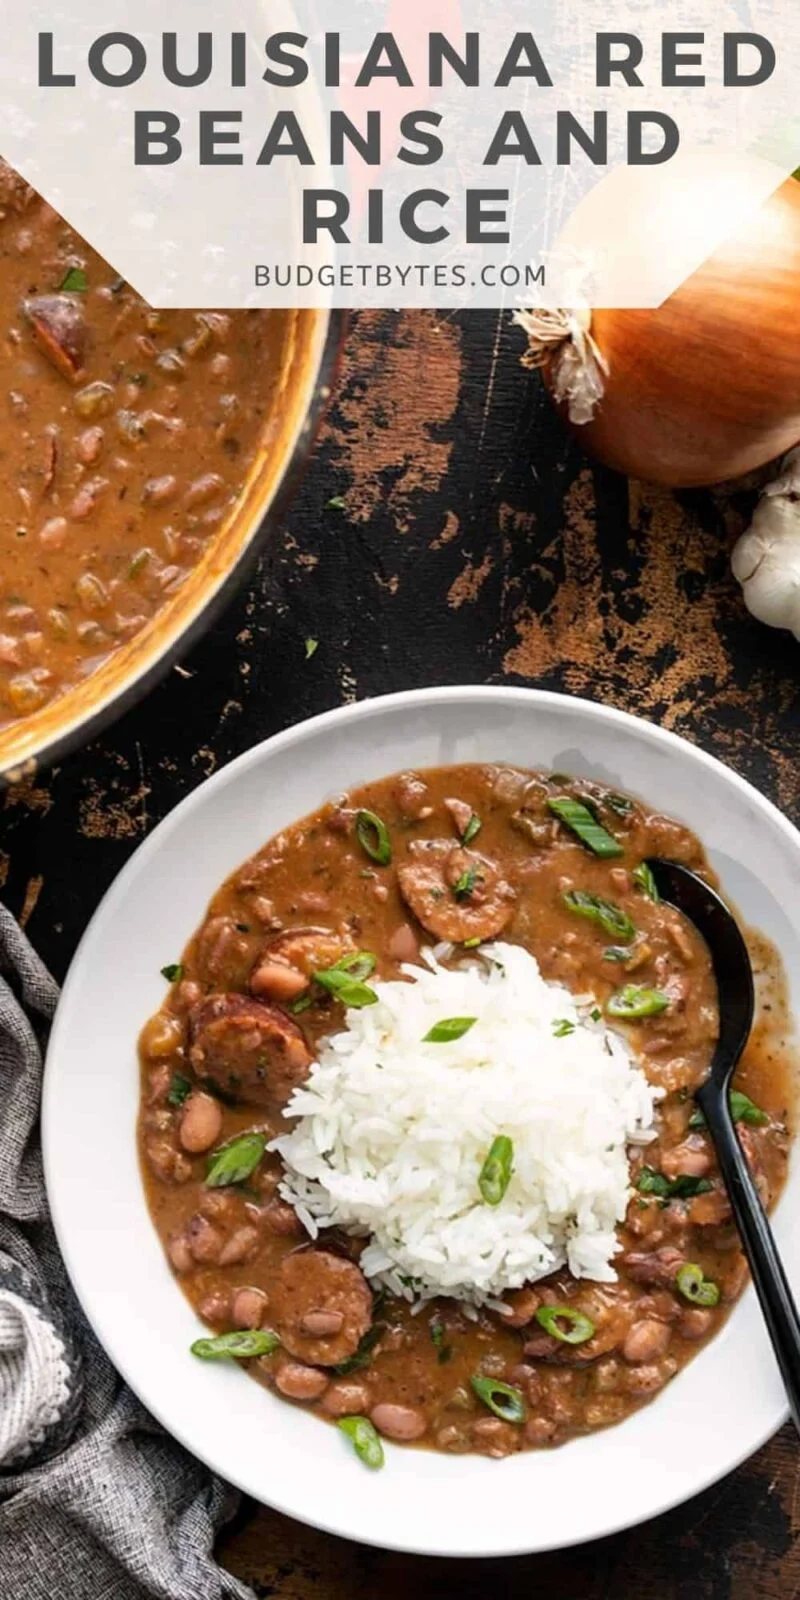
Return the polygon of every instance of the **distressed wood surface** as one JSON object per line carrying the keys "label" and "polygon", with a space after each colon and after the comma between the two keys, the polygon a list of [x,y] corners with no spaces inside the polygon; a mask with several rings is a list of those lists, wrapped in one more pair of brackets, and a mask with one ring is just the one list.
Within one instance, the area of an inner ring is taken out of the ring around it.
{"label": "distressed wood surface", "polygon": [[[798,820],[798,645],[748,618],[728,566],[728,551],[753,502],[748,490],[674,494],[631,484],[589,464],[561,430],[537,382],[519,368],[520,337],[503,316],[363,313],[350,332],[336,396],[303,488],[246,590],[180,668],[98,742],[28,788],[4,795],[0,862],[3,895],[59,978],[104,890],[144,835],[204,777],[258,740],[309,715],[357,697],[435,683],[500,682],[532,684],[588,696],[653,718],[722,757]],[[452,1588],[472,1600],[488,1590],[526,1599],[541,1584],[552,1597],[683,1600],[790,1600],[800,1592],[798,1452],[786,1429],[749,1464],[697,1500],[638,1530],[570,1553],[484,1564],[415,1559],[357,1548],[248,1506],[222,1542],[223,1559],[261,1595],[288,1600],[342,1600],[353,1595],[438,1596]],[[713,1426],[713,1418],[686,1417],[687,1456],[695,1428]],[[307,639],[319,644],[307,660]]]}

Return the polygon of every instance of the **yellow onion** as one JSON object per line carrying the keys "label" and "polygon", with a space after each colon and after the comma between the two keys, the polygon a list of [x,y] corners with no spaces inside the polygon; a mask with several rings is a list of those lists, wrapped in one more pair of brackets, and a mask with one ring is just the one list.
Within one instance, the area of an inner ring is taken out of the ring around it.
{"label": "yellow onion", "polygon": [[[538,315],[539,338],[531,333],[527,312],[517,316],[532,338],[529,364],[539,366],[582,444],[599,459],[629,475],[678,487],[697,486],[739,476],[781,455],[800,440],[800,183],[790,177],[764,198],[764,182],[751,158],[725,157],[725,179],[733,195],[741,178],[741,204],[734,226],[657,309],[595,309],[578,318],[577,347],[574,315],[566,346]],[[628,207],[621,225],[621,206],[609,202],[637,184],[637,176],[611,174],[578,206],[571,233],[607,251],[627,252],[635,264],[657,263],[686,243],[681,236],[711,212],[722,182],[719,160],[685,162],[673,177],[650,178],[646,205]],[[565,396],[576,366],[587,372],[599,397],[582,410],[589,420]]]}

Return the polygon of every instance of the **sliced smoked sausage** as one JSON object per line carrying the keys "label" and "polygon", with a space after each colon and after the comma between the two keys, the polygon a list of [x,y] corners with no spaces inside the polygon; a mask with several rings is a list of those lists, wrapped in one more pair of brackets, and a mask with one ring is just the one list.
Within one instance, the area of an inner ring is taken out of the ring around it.
{"label": "sliced smoked sausage", "polygon": [[[285,1257],[269,1297],[271,1322],[285,1349],[299,1360],[319,1366],[336,1366],[353,1355],[372,1322],[372,1296],[363,1274],[355,1263],[322,1251],[308,1250]],[[331,1332],[320,1332],[320,1328],[329,1328]]]}
{"label": "sliced smoked sausage", "polygon": [[286,1104],[295,1088],[307,1078],[311,1056],[299,1026],[281,1010],[240,994],[223,994],[206,997],[190,1014],[191,1041],[190,1060],[196,1075],[226,1095],[253,1105],[278,1109]]}
{"label": "sliced smoked sausage", "polygon": [[426,930],[438,939],[459,943],[475,938],[485,940],[497,938],[514,915],[515,894],[495,864],[482,855],[453,845],[451,841],[417,841],[410,849],[408,862],[398,867],[398,883],[403,899]]}

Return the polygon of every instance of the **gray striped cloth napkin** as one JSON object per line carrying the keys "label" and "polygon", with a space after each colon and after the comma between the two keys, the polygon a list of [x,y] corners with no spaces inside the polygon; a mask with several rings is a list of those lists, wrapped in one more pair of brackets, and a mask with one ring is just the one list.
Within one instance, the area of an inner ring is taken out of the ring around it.
{"label": "gray striped cloth napkin", "polygon": [[47,1211],[37,1127],[42,1065],[41,1040],[55,1009],[59,990],[8,911],[0,906],[0,1596],[6,1600],[145,1600],[253,1600],[252,1591],[220,1568],[212,1556],[215,1533],[235,1512],[239,1497],[170,1439],[128,1390],[97,1343],[79,1309],[60,1258]]}

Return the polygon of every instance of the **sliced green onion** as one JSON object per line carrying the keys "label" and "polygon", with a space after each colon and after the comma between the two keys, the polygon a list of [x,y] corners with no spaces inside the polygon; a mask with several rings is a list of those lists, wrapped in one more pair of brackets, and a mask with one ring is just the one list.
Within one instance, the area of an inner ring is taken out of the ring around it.
{"label": "sliced green onion", "polygon": [[495,1206],[501,1202],[509,1186],[513,1169],[513,1142],[508,1136],[500,1135],[494,1139],[480,1172],[478,1184],[482,1197],[487,1204]]}
{"label": "sliced green onion", "polygon": [[389,834],[385,824],[376,814],[369,810],[361,809],[356,813],[355,830],[358,841],[365,853],[374,861],[383,866],[388,865],[392,858],[392,852]]}
{"label": "sliced green onion", "polygon": [[437,1317],[433,1317],[429,1324],[430,1337],[437,1353],[437,1360],[439,1364],[446,1364],[453,1356],[453,1347],[445,1342],[445,1327]]}
{"label": "sliced green onion", "polygon": [[254,1329],[229,1332],[218,1336],[201,1338],[191,1345],[191,1353],[203,1360],[233,1359],[247,1359],[269,1355],[279,1348],[280,1340],[275,1332],[265,1329]]}
{"label": "sliced green onion", "polygon": [[617,815],[621,817],[627,817],[633,809],[633,802],[627,797],[615,792],[607,792],[603,797],[604,803]]}
{"label": "sliced green onion", "polygon": [[558,1038],[565,1037],[571,1035],[575,1030],[575,1023],[568,1019],[556,1019],[553,1023],[553,1037]]}
{"label": "sliced green onion", "polygon": [[59,292],[84,293],[88,292],[88,281],[85,271],[78,267],[70,267],[59,286]]}
{"label": "sliced green onion", "polygon": [[481,829],[482,823],[477,814],[473,813],[468,822],[462,836],[462,843],[465,847],[475,838]]}
{"label": "sliced green onion", "polygon": [[386,1331],[385,1324],[376,1320],[362,1337],[353,1355],[333,1366],[332,1370],[339,1376],[346,1376],[356,1371],[361,1370],[370,1364],[372,1352]]}
{"label": "sliced green onion", "polygon": [[549,797],[547,803],[549,808],[554,815],[576,834],[580,841],[597,856],[604,858],[620,856],[624,853],[623,848],[615,838],[600,824],[586,805],[569,797]]}
{"label": "sliced green onion", "polygon": [[[767,1125],[770,1119],[768,1114],[754,1103],[744,1092],[734,1089],[729,1093],[729,1106],[733,1122],[741,1122],[753,1126],[762,1126]],[[698,1107],[693,1113],[689,1121],[689,1129],[703,1128],[706,1124],[706,1120],[702,1110]]]}
{"label": "sliced green onion", "polygon": [[477,867],[473,865],[464,871],[453,888],[453,893],[456,899],[466,899],[470,897],[479,879],[479,875]]}
{"label": "sliced green onion", "polygon": [[455,1042],[466,1034],[473,1026],[478,1019],[475,1017],[458,1017],[445,1019],[434,1025],[424,1037],[422,1042],[442,1043]]}
{"label": "sliced green onion", "polygon": [[606,1011],[609,1016],[622,1019],[636,1019],[654,1016],[665,1010],[670,1004],[669,996],[655,989],[629,984],[618,990],[610,997],[606,1004]]}
{"label": "sliced green onion", "polygon": [[385,1458],[382,1443],[375,1427],[368,1419],[362,1416],[345,1416],[338,1419],[338,1426],[351,1441],[354,1451],[363,1464],[372,1470],[377,1470],[384,1466]]}
{"label": "sliced green onion", "polygon": [[650,1193],[664,1199],[689,1198],[712,1190],[713,1184],[706,1178],[681,1173],[675,1179],[669,1179],[663,1174],[647,1166],[642,1169],[637,1180],[636,1187],[640,1193]]}
{"label": "sliced green onion", "polygon": [[148,548],[143,548],[133,557],[128,568],[128,578],[136,578],[150,560],[151,552]]}
{"label": "sliced green onion", "polygon": [[609,935],[628,940],[633,940],[636,933],[635,926],[629,916],[616,904],[601,897],[581,890],[570,890],[563,895],[563,902],[569,910],[596,923]]}
{"label": "sliced green onion", "polygon": [[243,1182],[250,1177],[262,1158],[266,1144],[266,1134],[251,1131],[237,1136],[211,1154],[205,1184],[211,1188],[229,1186]]}
{"label": "sliced green onion", "polygon": [[331,968],[327,970],[347,973],[354,981],[362,981],[373,974],[377,966],[377,956],[371,951],[355,951],[344,956]]}
{"label": "sliced green onion", "polygon": [[603,960],[620,963],[628,960],[633,953],[631,947],[619,946],[612,946],[606,948],[603,952]]}
{"label": "sliced green onion", "polygon": [[182,1074],[175,1072],[172,1076],[167,1096],[167,1103],[176,1106],[182,1106],[192,1090],[192,1082]]}
{"label": "sliced green onion", "polygon": [[463,949],[470,949],[478,947],[482,942],[481,936],[476,936],[463,941]]}
{"label": "sliced green onion", "polygon": [[313,973],[314,981],[348,1008],[361,1009],[377,1002],[377,994],[363,980],[374,972],[377,965],[377,958],[372,952],[361,951],[348,954],[331,967]]}
{"label": "sliced green onion", "polygon": [[315,638],[311,637],[307,637],[304,642],[305,654],[305,659],[308,661],[313,657],[317,650],[320,642]]}
{"label": "sliced green onion", "polygon": [[632,876],[634,880],[648,898],[656,903],[660,903],[660,897],[652,871],[647,861],[642,861],[633,871]]}
{"label": "sliced green onion", "polygon": [[182,963],[175,963],[164,966],[161,970],[161,975],[171,984],[178,982],[182,979],[184,972],[184,967]]}
{"label": "sliced green onion", "polygon": [[595,1334],[595,1323],[582,1312],[566,1305],[554,1304],[539,1307],[535,1313],[536,1319],[546,1332],[562,1342],[572,1345],[579,1345],[590,1339]]}
{"label": "sliced green onion", "polygon": [[688,1262],[683,1264],[676,1274],[676,1286],[681,1295],[692,1304],[707,1307],[717,1306],[720,1296],[720,1290],[716,1283],[706,1278],[701,1267],[696,1264]]}
{"label": "sliced green onion", "polygon": [[292,1015],[297,1015],[301,1014],[311,1007],[313,1000],[311,995],[307,993],[301,996],[298,1000],[290,1004],[289,1009]]}
{"label": "sliced green onion", "polygon": [[495,1416],[504,1421],[517,1425],[524,1423],[527,1415],[526,1405],[520,1390],[506,1383],[479,1374],[471,1375],[470,1381],[473,1391]]}

